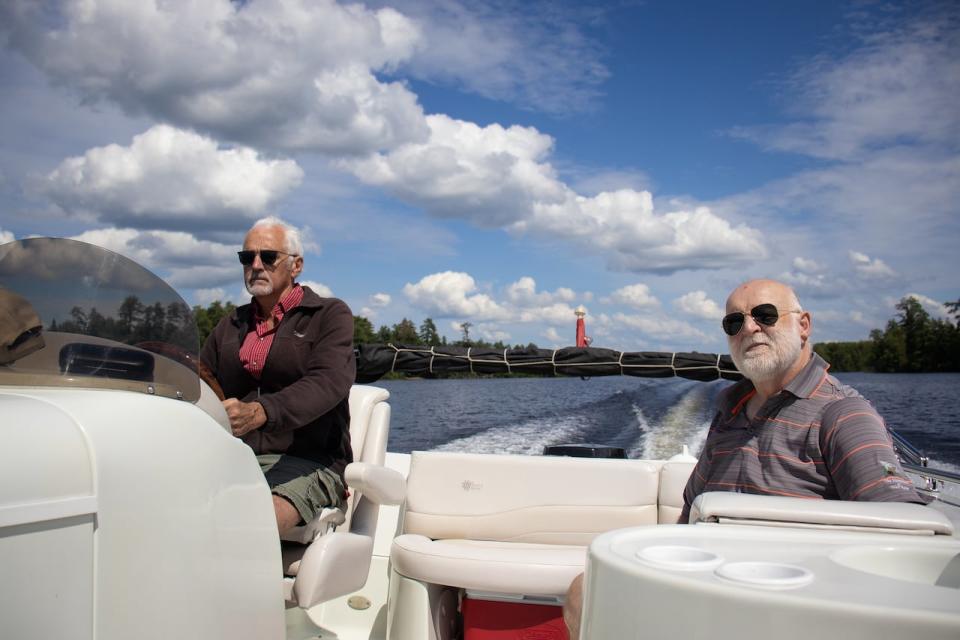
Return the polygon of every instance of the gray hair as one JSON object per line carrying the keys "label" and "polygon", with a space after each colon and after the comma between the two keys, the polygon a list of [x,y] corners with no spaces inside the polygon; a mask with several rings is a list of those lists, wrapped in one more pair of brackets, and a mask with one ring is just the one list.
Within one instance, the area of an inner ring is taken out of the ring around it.
{"label": "gray hair", "polygon": [[[268,216],[258,220],[252,225],[251,229],[261,227],[278,227],[282,229],[284,233],[284,251],[294,256],[303,256],[303,250],[300,230],[276,216]],[[287,258],[291,260],[294,258]]]}

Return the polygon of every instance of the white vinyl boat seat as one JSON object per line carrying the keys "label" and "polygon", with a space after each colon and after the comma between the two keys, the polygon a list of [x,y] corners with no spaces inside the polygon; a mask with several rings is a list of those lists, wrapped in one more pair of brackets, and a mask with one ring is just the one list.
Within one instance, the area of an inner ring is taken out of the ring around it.
{"label": "white vinyl boat seat", "polygon": [[691,506],[689,522],[693,524],[710,523],[811,528],[821,528],[917,535],[951,535],[955,532],[952,522],[942,512],[920,504],[890,502],[865,502],[810,499],[725,492],[708,492],[698,496]]}
{"label": "white vinyl boat seat", "polygon": [[395,572],[420,582],[488,592],[544,596],[563,596],[572,579],[584,569],[587,545],[600,533],[617,528],[666,522],[675,523],[682,507],[682,491],[694,462],[674,462],[421,452],[412,454],[401,534],[394,540],[390,555]]}
{"label": "white vinyl boat seat", "polygon": [[351,419],[350,430],[354,461],[345,468],[345,478],[350,493],[345,510],[326,509],[311,522],[285,535],[284,539],[296,544],[284,544],[283,565],[287,578],[284,585],[287,600],[304,608],[359,590],[365,583],[369,571],[380,504],[401,504],[406,482],[401,474],[384,466],[390,421],[389,392],[378,387],[355,385],[351,388],[349,402]]}

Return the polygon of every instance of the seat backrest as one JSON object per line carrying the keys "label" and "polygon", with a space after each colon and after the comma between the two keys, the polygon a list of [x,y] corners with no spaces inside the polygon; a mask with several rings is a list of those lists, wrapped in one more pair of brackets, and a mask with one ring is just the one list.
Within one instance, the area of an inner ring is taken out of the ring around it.
{"label": "seat backrest", "polygon": [[403,524],[403,533],[416,533],[434,539],[458,539],[586,545],[598,534],[612,529],[643,524],[657,524],[660,463],[644,461],[535,456],[494,455],[436,452],[416,452],[412,454]]}
{"label": "seat backrest", "polygon": [[683,492],[688,480],[696,463],[695,460],[689,461],[668,461],[664,463],[660,471],[659,502],[658,524],[676,524],[684,505]]}
{"label": "seat backrest", "polygon": [[[364,385],[353,385],[348,399],[351,419],[350,426],[351,444],[354,461],[383,465],[386,455],[391,413],[390,406],[387,401],[390,395],[388,391],[382,388]],[[351,490],[344,526],[346,530],[350,530],[351,520],[361,498],[356,492]],[[374,508],[379,508],[375,505],[370,506]]]}
{"label": "seat backrest", "polygon": [[350,427],[351,444],[355,462],[368,462],[382,465],[385,458],[390,417],[389,392],[382,388],[364,385],[352,385],[348,400],[351,418]]}

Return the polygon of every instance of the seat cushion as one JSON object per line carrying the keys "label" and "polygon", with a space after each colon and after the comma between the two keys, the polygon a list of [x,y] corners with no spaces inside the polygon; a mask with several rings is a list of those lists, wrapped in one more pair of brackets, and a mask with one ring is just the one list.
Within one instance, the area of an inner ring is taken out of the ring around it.
{"label": "seat cushion", "polygon": [[498,540],[508,542],[586,545],[598,534],[615,528],[658,523],[659,464],[644,461],[448,453],[444,452],[415,452],[412,456],[402,530],[436,539]]}
{"label": "seat cushion", "polygon": [[515,594],[557,596],[563,596],[574,577],[583,572],[586,558],[586,546],[481,541],[458,539],[434,540],[418,534],[404,534],[394,539],[391,551],[391,559],[394,569],[401,575],[424,582],[480,591]]}
{"label": "seat cushion", "polygon": [[942,513],[924,505],[893,502],[858,502],[835,500],[827,500],[721,492],[708,492],[697,496],[691,507],[690,522],[749,524],[773,526],[831,528],[878,531],[916,535],[951,535],[955,532],[952,522]]}

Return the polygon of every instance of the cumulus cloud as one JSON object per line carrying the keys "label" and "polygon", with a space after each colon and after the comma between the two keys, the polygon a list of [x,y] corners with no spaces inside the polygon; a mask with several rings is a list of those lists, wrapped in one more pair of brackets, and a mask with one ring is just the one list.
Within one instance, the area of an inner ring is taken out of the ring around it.
{"label": "cumulus cloud", "polygon": [[431,136],[422,142],[405,144],[390,152],[342,162],[342,166],[350,170],[362,181],[386,188],[397,196],[422,207],[434,216],[466,218],[480,227],[493,228],[508,225],[527,215],[534,201],[559,201],[565,189],[556,179],[553,168],[544,161],[553,144],[553,139],[531,127],[491,125],[485,127],[439,114],[426,117]]}
{"label": "cumulus cloud", "polygon": [[485,293],[476,293],[477,287],[473,278],[468,273],[446,271],[426,276],[416,283],[407,283],[403,289],[403,293],[411,303],[430,314],[440,317],[457,317],[481,320],[505,319],[507,315],[505,309]]}
{"label": "cumulus cloud", "polygon": [[[439,114],[425,116],[415,96],[404,84],[377,77],[401,71],[432,80],[451,81],[485,95],[526,101],[524,91],[560,77],[558,104],[572,104],[606,74],[592,45],[577,25],[600,9],[568,7],[560,11],[519,5],[503,17],[496,9],[449,2],[426,10],[415,0],[406,4],[414,19],[391,9],[294,0],[128,3],[117,0],[71,0],[45,13],[32,2],[13,0],[0,6],[0,22],[9,42],[51,78],[80,92],[87,101],[108,100],[133,113],[259,148],[315,151],[333,156],[338,166],[437,217],[465,219],[476,226],[568,242],[585,251],[605,255],[611,268],[636,272],[723,267],[745,264],[767,255],[759,232],[743,224],[735,226],[705,206],[654,213],[648,191],[625,189],[582,196],[559,179],[549,160],[553,139],[531,127],[474,124]],[[117,225],[148,228],[167,215],[166,227],[199,229],[194,210],[203,206],[212,226],[268,205],[302,179],[299,167],[288,161],[244,157],[254,175],[231,201],[219,187],[237,180],[241,167],[211,175],[218,164],[197,163],[195,158],[168,165],[154,153],[138,154],[132,149],[106,148],[67,161],[42,181],[42,191],[67,211],[95,213]],[[137,182],[138,171],[159,176],[156,183]],[[205,156],[225,157],[208,138]],[[478,41],[487,55],[475,56]]]}
{"label": "cumulus cloud", "polygon": [[532,277],[524,276],[507,287],[505,292],[506,298],[510,303],[519,307],[537,307],[562,302],[568,303],[574,301],[578,295],[571,289],[562,287],[553,292],[538,292],[536,282]]}
{"label": "cumulus cloud", "polygon": [[242,270],[236,259],[235,246],[199,239],[186,232],[153,230],[147,231],[125,228],[104,228],[86,231],[71,238],[103,247],[125,256],[148,268],[165,272],[165,280],[173,287],[183,287],[214,288],[234,280],[242,282]]}
{"label": "cumulus cloud", "polygon": [[478,324],[474,329],[474,335],[478,335],[487,342],[496,342],[500,341],[505,343],[510,340],[511,336],[510,333],[501,329],[497,325],[483,324]]}
{"label": "cumulus cloud", "polygon": [[817,273],[823,270],[825,268],[816,261],[798,256],[793,259],[792,265],[795,270],[802,273],[809,274]]}
{"label": "cumulus cloud", "polygon": [[299,283],[310,288],[321,297],[334,297],[333,291],[327,285],[311,280],[303,280]]}
{"label": "cumulus cloud", "polygon": [[557,347],[569,343],[571,339],[562,337],[555,327],[549,327],[544,331],[540,335],[546,339],[552,346]]}
{"label": "cumulus cloud", "polygon": [[12,242],[16,239],[13,233],[9,231],[4,230],[0,227],[0,244],[9,243],[7,242]]}
{"label": "cumulus cloud", "polygon": [[707,296],[706,292],[700,290],[687,293],[673,301],[675,307],[688,314],[696,317],[711,320],[719,319],[725,314],[718,304]]}
{"label": "cumulus cloud", "polygon": [[896,272],[887,265],[879,258],[872,259],[865,254],[855,251],[849,251],[849,257],[855,271],[859,277],[865,280],[889,280],[897,277]]}
{"label": "cumulus cloud", "polygon": [[802,299],[805,297],[829,297],[833,296],[846,287],[842,281],[836,279],[832,279],[822,274],[808,275],[810,274],[791,272],[786,272],[780,275],[780,280],[792,287],[798,296]]}
{"label": "cumulus cloud", "polygon": [[197,304],[205,307],[216,301],[223,301],[227,300],[227,294],[225,289],[221,287],[216,287],[212,288],[201,288],[194,291],[193,299]]}
{"label": "cumulus cloud", "polygon": [[392,70],[411,57],[421,38],[417,24],[389,7],[373,11],[359,4],[339,5],[331,0],[259,0],[252,2],[170,0],[162,3],[113,0],[67,0],[54,9],[25,0],[0,3],[0,22],[10,44],[56,81],[76,89],[88,101],[110,100],[134,115],[145,114],[162,121],[209,132],[221,138],[280,149],[306,149],[334,153],[364,153],[425,136],[424,116],[415,96],[400,82],[381,82],[373,74]]}
{"label": "cumulus cloud", "polygon": [[37,189],[69,213],[90,212],[102,220],[122,226],[141,228],[224,229],[237,227],[237,217],[251,221],[301,181],[304,172],[291,160],[264,160],[255,150],[245,147],[223,149],[212,139],[165,125],[158,125],[135,137],[129,146],[109,145],[88,150],[83,156],[68,158],[53,171],[39,180]]}
{"label": "cumulus cloud", "polygon": [[923,308],[927,311],[930,316],[938,319],[949,320],[953,317],[950,311],[942,302],[925,295],[916,293],[908,293],[906,297],[912,298],[919,302]]}
{"label": "cumulus cloud", "polygon": [[378,308],[382,308],[388,306],[391,302],[392,298],[388,293],[373,293],[369,298],[369,304],[373,307]]}
{"label": "cumulus cloud", "polygon": [[638,283],[633,285],[629,285],[616,290],[607,298],[602,301],[611,303],[624,304],[639,309],[655,307],[659,306],[659,301],[651,292],[648,286],[642,283]]}
{"label": "cumulus cloud", "polygon": [[760,232],[745,225],[734,226],[705,206],[677,210],[659,214],[654,211],[651,193],[644,191],[622,190],[615,192],[605,192],[589,198],[568,192],[563,203],[536,202],[529,218],[516,223],[510,228],[515,231],[566,239],[589,251],[600,251],[605,255],[611,268],[624,271],[669,273],[684,269],[719,268],[745,264],[764,258],[768,255]]}
{"label": "cumulus cloud", "polygon": [[639,331],[648,336],[674,344],[685,339],[705,342],[711,339],[705,333],[688,323],[671,318],[663,317],[654,317],[647,315],[633,315],[622,313],[615,313],[611,319],[614,324]]}
{"label": "cumulus cloud", "polygon": [[558,179],[547,158],[554,140],[533,128],[493,124],[486,127],[440,115],[427,116],[431,135],[426,141],[405,144],[392,151],[344,161],[340,164],[366,183],[383,187],[403,200],[414,203],[436,217],[463,218],[483,228],[502,227],[512,232],[568,241],[589,252],[605,254],[612,268],[628,271],[670,272],[682,269],[725,267],[752,262],[768,255],[760,232],[743,224],[735,226],[705,206],[655,213],[651,193],[626,189],[587,197],[579,195]]}
{"label": "cumulus cloud", "polygon": [[575,318],[574,308],[570,305],[561,303],[555,303],[546,306],[524,309],[514,309],[512,317],[514,321],[526,323],[547,324],[565,325],[574,322]]}
{"label": "cumulus cloud", "polygon": [[523,323],[547,325],[569,325],[575,321],[574,308],[567,301],[575,299],[575,293],[570,289],[561,287],[554,292],[537,292],[535,280],[527,276],[507,286],[503,293],[503,299],[499,302],[493,295],[478,292],[475,280],[467,273],[449,271],[426,276],[417,283],[405,285],[403,291],[409,302],[429,315],[467,319],[473,322]]}

